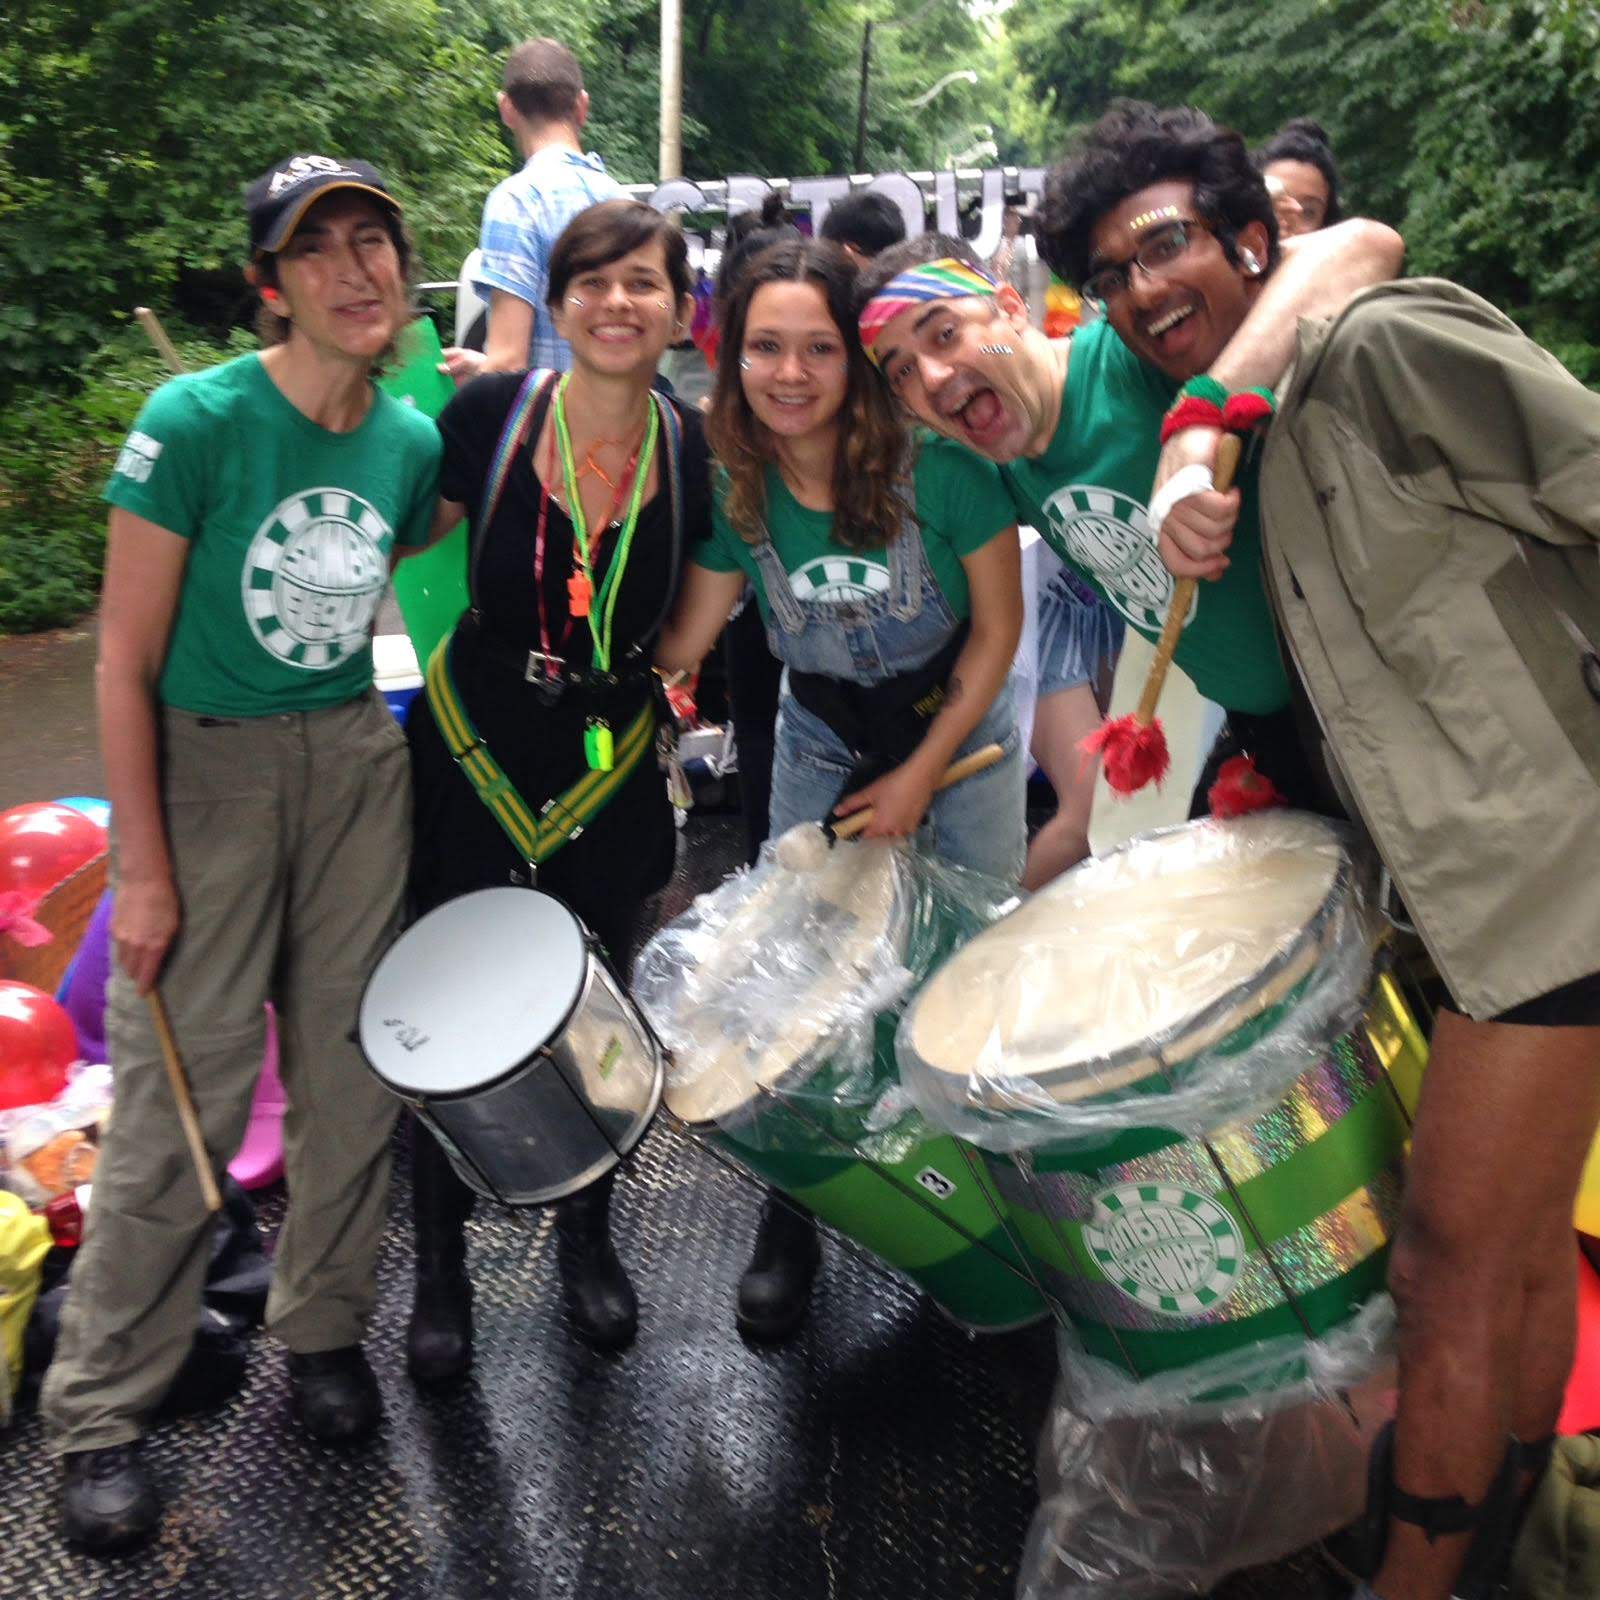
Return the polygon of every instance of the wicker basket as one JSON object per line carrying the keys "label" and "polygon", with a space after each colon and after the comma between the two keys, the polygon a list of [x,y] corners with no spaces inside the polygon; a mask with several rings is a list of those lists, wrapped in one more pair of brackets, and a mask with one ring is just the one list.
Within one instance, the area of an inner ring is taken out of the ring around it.
{"label": "wicker basket", "polygon": [[0,978],[17,979],[53,995],[73,958],[106,885],[109,856],[104,851],[48,892],[33,911],[33,918],[53,934],[52,941],[35,947],[25,946],[9,935],[0,934]]}

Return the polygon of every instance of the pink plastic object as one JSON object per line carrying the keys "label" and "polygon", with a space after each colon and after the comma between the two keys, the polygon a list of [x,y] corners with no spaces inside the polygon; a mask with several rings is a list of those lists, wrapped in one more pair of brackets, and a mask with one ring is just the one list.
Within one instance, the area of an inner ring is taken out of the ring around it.
{"label": "pink plastic object", "polygon": [[1581,1253],[1578,1262],[1578,1336],[1576,1356],[1557,1430],[1561,1435],[1573,1435],[1600,1427],[1600,1277]]}
{"label": "pink plastic object", "polygon": [[275,1015],[270,1005],[267,1009],[267,1034],[262,1069],[256,1088],[245,1138],[227,1170],[246,1189],[260,1188],[275,1182],[283,1176],[282,1122],[286,1098],[277,1068],[278,1045]]}

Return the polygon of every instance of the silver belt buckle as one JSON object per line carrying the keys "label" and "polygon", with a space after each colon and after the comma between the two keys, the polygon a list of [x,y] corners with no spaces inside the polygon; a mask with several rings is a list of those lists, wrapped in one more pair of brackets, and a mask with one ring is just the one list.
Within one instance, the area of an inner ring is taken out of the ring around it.
{"label": "silver belt buckle", "polygon": [[544,681],[556,676],[560,668],[565,665],[565,657],[530,649],[528,653],[524,677],[526,682],[532,683]]}

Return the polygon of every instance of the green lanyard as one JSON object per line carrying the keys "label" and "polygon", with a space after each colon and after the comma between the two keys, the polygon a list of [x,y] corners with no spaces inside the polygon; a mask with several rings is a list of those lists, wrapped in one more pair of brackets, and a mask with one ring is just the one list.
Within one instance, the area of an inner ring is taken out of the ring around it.
{"label": "green lanyard", "polygon": [[[589,540],[579,493],[574,455],[564,409],[564,397],[570,375],[563,375],[557,388],[553,407],[577,558],[592,595],[586,620],[591,634],[595,666],[602,672],[610,672],[614,614],[618,592],[626,569],[659,432],[659,415],[652,393],[644,442],[638,460],[635,482],[627,515],[612,560],[601,585],[596,586],[590,558]],[[595,612],[601,616],[597,627]]]}

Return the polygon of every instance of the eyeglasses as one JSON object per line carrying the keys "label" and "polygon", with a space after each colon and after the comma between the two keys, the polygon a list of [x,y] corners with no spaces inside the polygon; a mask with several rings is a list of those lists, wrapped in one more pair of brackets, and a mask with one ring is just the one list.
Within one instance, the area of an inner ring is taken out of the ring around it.
{"label": "eyeglasses", "polygon": [[1084,297],[1103,305],[1128,290],[1131,282],[1131,269],[1137,265],[1148,277],[1162,278],[1187,252],[1192,242],[1191,231],[1211,232],[1209,225],[1197,219],[1180,219],[1165,224],[1147,234],[1127,262],[1099,266],[1080,285]]}

